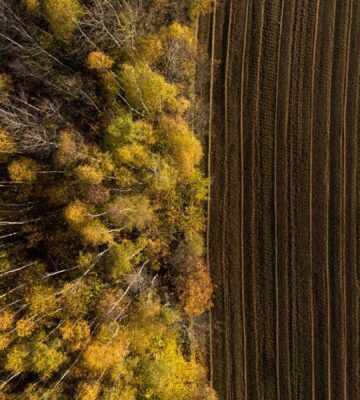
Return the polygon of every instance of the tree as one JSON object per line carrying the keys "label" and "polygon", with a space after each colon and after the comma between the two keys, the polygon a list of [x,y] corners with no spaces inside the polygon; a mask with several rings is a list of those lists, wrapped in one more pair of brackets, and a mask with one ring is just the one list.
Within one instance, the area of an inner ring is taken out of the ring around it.
{"label": "tree", "polygon": [[204,373],[202,367],[193,360],[187,362],[180,352],[176,341],[176,337],[170,336],[163,339],[162,345],[156,352],[156,357],[147,357],[143,362],[143,372],[140,377],[141,381],[141,394],[146,398],[158,398],[164,400],[170,400],[177,399],[181,400],[194,399],[199,382],[202,378]]}
{"label": "tree", "polygon": [[111,234],[107,228],[103,223],[98,220],[94,220],[87,223],[80,228],[80,233],[85,243],[86,243],[92,246],[96,246],[104,244],[113,244],[113,238]]}
{"label": "tree", "polygon": [[140,121],[134,121],[131,113],[125,111],[121,111],[114,117],[109,125],[108,125],[104,139],[104,143],[107,149],[113,152],[120,146],[127,144],[143,142],[146,140],[146,126]]}
{"label": "tree", "polygon": [[160,33],[161,40],[164,51],[164,56],[165,60],[163,62],[166,67],[166,75],[169,80],[172,81],[184,82],[184,80],[194,79],[195,70],[196,42],[196,36],[193,29],[176,21],[167,27],[162,29]]}
{"label": "tree", "polygon": [[146,147],[138,143],[134,143],[125,145],[118,148],[115,155],[118,162],[120,164],[130,165],[131,167],[141,169],[139,168],[144,168],[149,165],[150,161],[150,155]]}
{"label": "tree", "polygon": [[82,358],[82,363],[84,367],[88,370],[91,375],[97,375],[101,373],[108,372],[112,368],[119,364],[123,363],[123,358],[125,357],[127,349],[127,343],[121,340],[112,341],[107,343],[103,343],[95,338],[88,346],[84,352]]}
{"label": "tree", "polygon": [[141,242],[135,243],[125,240],[122,243],[118,244],[117,243],[112,246],[107,256],[106,261],[107,268],[109,272],[110,277],[114,280],[118,280],[124,278],[125,274],[131,271],[138,260],[138,257],[145,245]]}
{"label": "tree", "polygon": [[23,344],[16,344],[11,348],[7,354],[5,361],[5,369],[14,373],[20,373],[24,371],[27,367],[27,359],[29,351],[28,351],[27,347]]}
{"label": "tree", "polygon": [[32,352],[31,365],[31,370],[39,374],[42,378],[47,378],[59,370],[62,365],[66,362],[67,358],[64,354],[57,350],[52,346],[50,346],[44,343],[39,342],[35,344]]}
{"label": "tree", "polygon": [[77,390],[75,399],[78,400],[95,400],[97,399],[101,389],[100,383],[96,382],[81,382],[78,387]]}
{"label": "tree", "polygon": [[27,12],[33,14],[38,12],[40,7],[40,5],[39,0],[23,0],[23,3],[25,8]]}
{"label": "tree", "polygon": [[207,14],[211,12],[214,2],[214,0],[193,0],[190,9],[190,16],[193,18]]}
{"label": "tree", "polygon": [[111,58],[104,53],[100,51],[93,51],[88,54],[88,56],[86,62],[87,67],[92,70],[103,70],[110,69],[112,66],[114,62]]}
{"label": "tree", "polygon": [[9,310],[5,310],[0,313],[0,332],[3,331],[9,330],[13,325],[15,317],[14,312],[13,312]]}
{"label": "tree", "polygon": [[99,169],[92,165],[86,164],[78,166],[75,170],[75,173],[80,182],[87,185],[98,185],[102,182],[105,177],[103,172]]}
{"label": "tree", "polygon": [[191,317],[196,317],[204,313],[211,306],[212,286],[208,270],[201,260],[192,260],[188,268],[186,275],[180,278],[180,292],[181,290],[180,298],[185,312]]}
{"label": "tree", "polygon": [[45,315],[50,312],[54,311],[58,303],[55,294],[54,288],[50,286],[41,285],[37,284],[32,287],[29,294],[25,296],[25,300],[28,305],[31,314],[41,315]]}
{"label": "tree", "polygon": [[88,323],[84,320],[74,322],[68,321],[60,328],[61,336],[68,345],[71,351],[77,351],[85,346],[90,336],[90,329]]}
{"label": "tree", "polygon": [[91,208],[85,203],[77,199],[71,203],[65,208],[64,213],[65,219],[68,223],[73,229],[77,229],[88,220],[91,213]]}
{"label": "tree", "polygon": [[154,212],[149,200],[145,195],[134,195],[132,196],[117,196],[108,206],[108,217],[118,227],[131,231],[135,229],[142,230],[149,226],[154,219]]}
{"label": "tree", "polygon": [[203,155],[201,144],[194,134],[189,128],[185,121],[181,119],[176,119],[165,117],[161,121],[159,131],[158,133],[160,137],[159,139],[164,145],[172,159],[175,163],[180,173],[184,176],[189,176],[193,173],[194,167],[200,163]]}
{"label": "tree", "polygon": [[61,39],[67,42],[71,39],[73,33],[76,28],[78,20],[82,14],[83,10],[78,0],[45,0],[45,9],[46,15],[52,30],[57,38]]}
{"label": "tree", "polygon": [[26,319],[20,319],[16,324],[16,332],[19,337],[27,337],[31,336],[36,327],[35,321],[32,319],[27,318],[29,319],[24,318]]}
{"label": "tree", "polygon": [[151,70],[148,65],[139,63],[132,65],[133,64],[124,63],[121,68],[119,78],[121,86],[124,90],[126,99],[132,107],[147,114],[153,115],[167,111],[176,112],[180,110],[182,105],[178,97],[178,90],[176,86],[167,82],[164,77]]}
{"label": "tree", "polygon": [[4,130],[0,128],[0,162],[6,162],[11,154],[15,153],[16,151],[16,145],[9,133]]}
{"label": "tree", "polygon": [[8,172],[9,176],[12,181],[20,183],[24,182],[29,183],[33,183],[36,179],[39,171],[39,167],[36,161],[30,158],[25,157],[21,157],[14,160],[8,165]]}

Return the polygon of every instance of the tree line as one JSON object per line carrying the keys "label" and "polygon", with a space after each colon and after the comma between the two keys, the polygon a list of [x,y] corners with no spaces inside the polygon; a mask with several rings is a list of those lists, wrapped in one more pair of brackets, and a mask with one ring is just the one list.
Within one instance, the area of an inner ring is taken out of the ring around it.
{"label": "tree line", "polygon": [[210,11],[212,0],[0,0],[0,370],[0,399],[156,400],[217,399],[208,382],[202,338],[206,329],[206,312],[211,305],[212,285],[204,257],[204,233],[208,180],[201,167],[203,152],[201,141],[193,129],[197,106],[194,91],[195,68],[201,54],[197,46],[195,23],[197,17]]}

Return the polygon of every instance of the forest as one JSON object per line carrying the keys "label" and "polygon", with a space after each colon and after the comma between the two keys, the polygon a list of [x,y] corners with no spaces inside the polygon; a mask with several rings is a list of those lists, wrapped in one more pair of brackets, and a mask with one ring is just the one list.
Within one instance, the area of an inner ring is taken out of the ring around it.
{"label": "forest", "polygon": [[206,336],[208,328],[206,314],[211,305],[213,288],[205,258],[204,236],[209,180],[204,172],[203,139],[195,127],[203,105],[195,96],[195,69],[205,56],[197,44],[197,19],[210,11],[212,0],[0,0],[0,381],[0,400],[76,399],[81,400],[215,400],[217,396],[208,382]]}

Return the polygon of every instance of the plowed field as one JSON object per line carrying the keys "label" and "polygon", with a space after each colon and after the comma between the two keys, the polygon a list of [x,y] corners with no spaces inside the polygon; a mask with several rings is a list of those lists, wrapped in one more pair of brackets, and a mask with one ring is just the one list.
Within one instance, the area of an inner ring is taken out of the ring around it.
{"label": "plowed field", "polygon": [[359,89],[360,67],[360,0],[218,0],[213,14],[199,21],[199,39],[208,49],[210,58],[209,111],[209,154],[208,161],[211,184],[208,223],[208,254],[210,270],[216,287],[211,320],[212,327],[210,361],[213,383],[221,399],[248,400],[360,400],[359,294],[360,252],[360,119]]}

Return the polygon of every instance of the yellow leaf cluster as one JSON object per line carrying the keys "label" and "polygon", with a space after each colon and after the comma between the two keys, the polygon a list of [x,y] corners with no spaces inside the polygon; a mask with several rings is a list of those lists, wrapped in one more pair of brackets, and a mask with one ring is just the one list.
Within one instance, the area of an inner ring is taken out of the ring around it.
{"label": "yellow leaf cluster", "polygon": [[15,316],[14,312],[13,312],[9,310],[5,310],[0,313],[0,332],[3,331],[9,330],[12,326],[14,322]]}
{"label": "yellow leaf cluster", "polygon": [[88,164],[84,165],[82,165],[77,167],[75,171],[77,177],[82,183],[87,184],[100,184],[104,178],[104,173],[100,170],[93,166]]}
{"label": "yellow leaf cluster", "polygon": [[55,310],[57,304],[57,300],[55,294],[54,288],[49,286],[39,285],[34,285],[31,290],[29,295],[25,296],[25,300],[29,307],[31,313],[34,314],[40,314],[40,315],[48,313]]}
{"label": "yellow leaf cluster", "polygon": [[17,322],[16,327],[16,331],[18,336],[21,337],[30,337],[33,332],[35,328],[35,324],[34,320],[30,319],[21,319]]}
{"label": "yellow leaf cluster", "polygon": [[83,11],[81,6],[78,0],[45,0],[45,7],[46,15],[52,30],[57,37],[65,41],[70,41],[70,40],[75,29],[76,29],[77,21],[80,17]]}
{"label": "yellow leaf cluster", "polygon": [[128,145],[122,146],[118,148],[116,154],[118,162],[124,164],[128,164],[136,168],[140,168],[144,167],[149,164],[150,157],[148,152],[146,148],[142,145],[138,143],[133,143]]}
{"label": "yellow leaf cluster", "polygon": [[40,4],[39,0],[23,0],[23,4],[27,12],[31,13],[35,13],[36,12],[39,10]]}
{"label": "yellow leaf cluster", "polygon": [[86,64],[89,69],[97,70],[101,70],[110,69],[112,66],[114,62],[111,57],[100,51],[93,51],[89,53],[87,57]]}
{"label": "yellow leaf cluster", "polygon": [[8,166],[8,173],[11,180],[18,183],[23,182],[31,183],[35,181],[39,170],[38,164],[32,159],[25,157],[21,157],[12,161]]}
{"label": "yellow leaf cluster", "polygon": [[76,228],[78,227],[86,221],[89,217],[90,210],[88,205],[83,202],[79,200],[75,200],[75,201],[71,203],[65,208],[64,213],[65,219],[69,224],[71,227]]}
{"label": "yellow leaf cluster", "polygon": [[97,382],[93,383],[87,382],[82,382],[78,387],[76,395],[76,400],[95,400],[97,399],[100,392],[101,387],[99,383]]}
{"label": "yellow leaf cluster", "polygon": [[68,321],[61,327],[60,331],[63,338],[66,342],[68,342],[71,350],[74,351],[80,350],[86,343],[86,342],[90,336],[90,329],[88,323],[83,320],[75,323]]}
{"label": "yellow leaf cluster", "polygon": [[175,119],[166,117],[162,119],[160,129],[160,134],[166,145],[173,160],[178,168],[179,172],[184,176],[190,176],[193,172],[195,166],[199,165],[203,155],[202,147],[200,142],[189,128],[185,121],[181,119]]}
{"label": "yellow leaf cluster", "polygon": [[11,340],[10,335],[8,334],[0,334],[0,352],[6,349],[8,346]]}
{"label": "yellow leaf cluster", "polygon": [[180,297],[185,311],[190,317],[196,317],[204,313],[211,305],[211,298],[213,290],[210,276],[208,270],[201,260],[196,260],[189,274],[185,278],[183,291]]}
{"label": "yellow leaf cluster", "polygon": [[122,342],[122,341],[110,343],[103,343],[95,339],[87,348],[83,354],[83,363],[84,367],[94,374],[102,373],[103,371],[107,371],[117,365],[122,363],[126,352],[126,343]]}
{"label": "yellow leaf cluster", "polygon": [[113,238],[111,234],[105,225],[98,220],[93,220],[82,227],[80,231],[84,241],[90,245],[95,246],[105,244],[110,244],[113,242]]}
{"label": "yellow leaf cluster", "polygon": [[17,373],[22,372],[25,368],[26,359],[28,355],[28,351],[24,345],[20,344],[18,344],[13,347],[8,353],[5,362],[5,369],[12,372]]}

